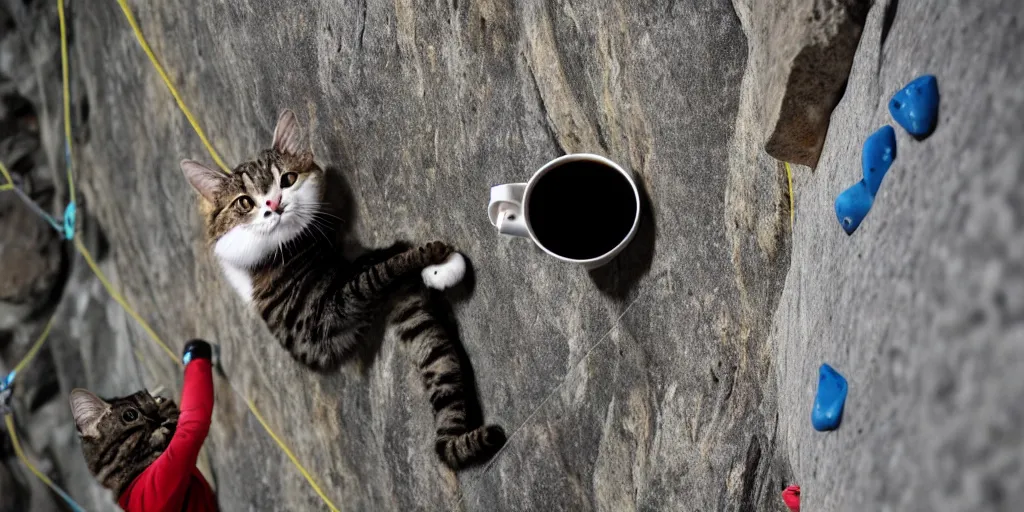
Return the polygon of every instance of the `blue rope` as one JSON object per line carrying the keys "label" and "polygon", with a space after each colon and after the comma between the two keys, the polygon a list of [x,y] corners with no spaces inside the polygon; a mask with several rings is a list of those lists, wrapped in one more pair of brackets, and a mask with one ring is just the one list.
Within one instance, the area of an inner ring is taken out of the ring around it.
{"label": "blue rope", "polygon": [[65,491],[58,486],[54,485],[51,489],[59,496],[61,497],[70,508],[76,512],[86,512],[86,510],[75,502]]}
{"label": "blue rope", "polygon": [[21,201],[25,203],[27,207],[44,220],[59,233],[65,234],[65,228],[54,218],[48,214],[20,189],[16,184],[12,184],[13,186],[11,190],[18,196]]}

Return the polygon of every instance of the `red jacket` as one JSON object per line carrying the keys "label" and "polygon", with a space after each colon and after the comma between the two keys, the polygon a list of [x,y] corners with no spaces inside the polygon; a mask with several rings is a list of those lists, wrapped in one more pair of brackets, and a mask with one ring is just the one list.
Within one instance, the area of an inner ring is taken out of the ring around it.
{"label": "red jacket", "polygon": [[126,512],[218,512],[216,499],[209,485],[196,467],[198,455],[210,428],[214,399],[211,361],[207,359],[197,358],[189,362],[184,371],[184,379],[179,418],[175,434],[166,450],[128,486],[117,502]]}

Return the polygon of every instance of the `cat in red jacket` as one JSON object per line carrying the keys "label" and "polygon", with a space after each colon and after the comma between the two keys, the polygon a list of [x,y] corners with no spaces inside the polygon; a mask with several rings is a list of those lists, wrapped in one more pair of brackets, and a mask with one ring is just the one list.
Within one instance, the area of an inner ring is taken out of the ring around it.
{"label": "cat in red jacket", "polygon": [[199,452],[210,428],[214,400],[210,344],[200,340],[190,340],[183,351],[184,379],[180,410],[173,400],[153,396],[146,390],[124,397],[105,400],[84,389],[76,389],[71,392],[70,402],[88,467],[101,484],[114,492],[122,509],[128,512],[177,512],[181,511],[214,512],[218,510],[215,497],[209,485],[196,467]]}

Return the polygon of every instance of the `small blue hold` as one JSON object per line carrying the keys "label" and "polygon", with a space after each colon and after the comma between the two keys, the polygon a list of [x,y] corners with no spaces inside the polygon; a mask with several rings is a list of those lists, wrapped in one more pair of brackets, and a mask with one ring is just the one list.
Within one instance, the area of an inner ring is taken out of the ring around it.
{"label": "small blue hold", "polygon": [[847,235],[851,235],[857,229],[872,207],[874,198],[865,180],[861,180],[840,194],[835,201],[835,212],[840,225]]}
{"label": "small blue hold", "polygon": [[0,391],[7,389],[13,381],[16,375],[17,371],[12,371],[2,380],[0,380]]}
{"label": "small blue hold", "polygon": [[73,239],[76,225],[76,206],[74,202],[70,202],[67,206],[64,213],[63,220],[64,235],[67,240]]}
{"label": "small blue hold", "polygon": [[889,103],[889,110],[894,120],[910,134],[919,139],[924,138],[931,134],[935,127],[938,115],[939,95],[936,76],[932,75],[924,75],[914,80],[894,95]]}
{"label": "small blue hold", "polygon": [[862,153],[862,166],[864,179],[872,196],[876,195],[880,187],[882,180],[897,156],[895,131],[890,125],[885,125],[870,136],[864,143]]}
{"label": "small blue hold", "polygon": [[819,377],[817,393],[815,399],[811,418],[813,427],[818,431],[825,431],[834,430],[839,427],[842,417],[843,410],[848,391],[848,385],[846,379],[828,364],[822,364],[819,371]]}

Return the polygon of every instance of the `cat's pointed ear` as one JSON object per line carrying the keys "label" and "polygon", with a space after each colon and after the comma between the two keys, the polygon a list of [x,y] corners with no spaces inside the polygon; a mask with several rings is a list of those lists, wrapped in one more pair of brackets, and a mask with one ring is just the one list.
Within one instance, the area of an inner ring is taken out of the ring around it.
{"label": "cat's pointed ear", "polygon": [[279,116],[274,132],[273,141],[273,148],[283,154],[298,155],[302,152],[301,147],[301,131],[295,114],[289,109],[284,109]]}
{"label": "cat's pointed ear", "polygon": [[70,402],[72,413],[76,423],[78,430],[83,437],[99,437],[98,423],[105,413],[110,410],[110,405],[92,393],[84,389],[76,388],[70,393]]}
{"label": "cat's pointed ear", "polygon": [[212,203],[214,202],[217,194],[227,178],[223,173],[209,168],[193,160],[185,159],[180,162],[180,166],[182,171],[189,182],[204,198]]}

